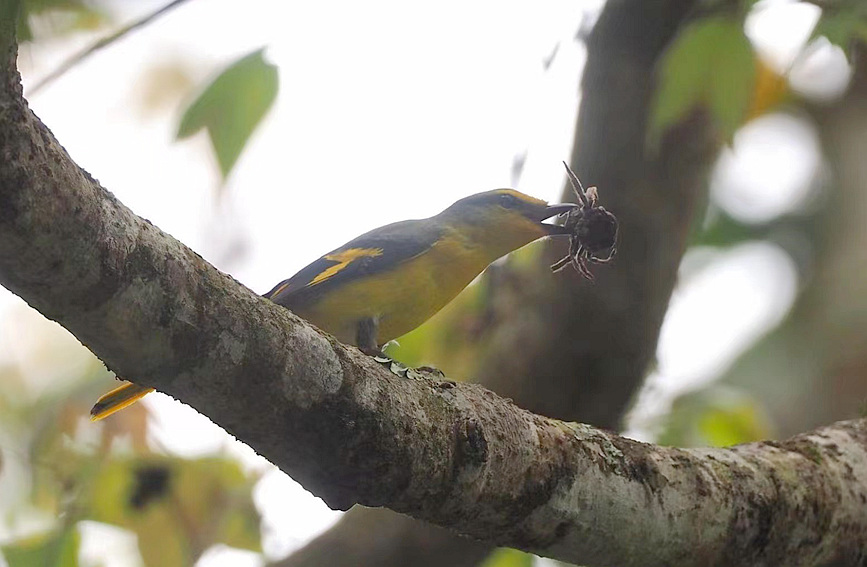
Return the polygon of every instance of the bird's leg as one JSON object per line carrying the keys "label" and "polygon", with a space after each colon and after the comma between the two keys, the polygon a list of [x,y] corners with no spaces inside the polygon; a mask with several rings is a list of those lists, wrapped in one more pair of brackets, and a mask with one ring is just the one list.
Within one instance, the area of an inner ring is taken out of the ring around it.
{"label": "bird's leg", "polygon": [[409,377],[409,369],[404,365],[394,360],[384,353],[377,343],[378,325],[378,319],[370,317],[362,319],[358,321],[356,329],[356,344],[361,351],[366,354],[373,357],[375,361],[387,367],[394,374],[405,378]]}
{"label": "bird's leg", "polygon": [[366,354],[371,356],[387,358],[377,344],[378,322],[376,318],[371,317],[358,320],[356,331],[356,344],[360,350]]}

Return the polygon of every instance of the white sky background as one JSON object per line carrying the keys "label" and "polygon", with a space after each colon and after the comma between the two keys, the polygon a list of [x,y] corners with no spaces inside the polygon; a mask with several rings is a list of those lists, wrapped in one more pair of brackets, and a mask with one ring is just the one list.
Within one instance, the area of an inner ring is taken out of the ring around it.
{"label": "white sky background", "polygon": [[[29,100],[32,107],[77,161],[128,206],[261,294],[325,252],[367,230],[394,220],[431,216],[461,196],[510,184],[513,157],[530,150],[519,189],[542,198],[556,200],[563,183],[561,159],[568,159],[578,100],[578,80],[585,53],[572,39],[584,16],[596,14],[600,1],[500,2],[299,2],[257,1],[194,0],[95,56]],[[718,255],[683,279],[662,332],[654,391],[657,395],[648,415],[663,410],[668,399],[699,381],[713,378],[758,336],[784,316],[796,293],[793,262],[780,250],[766,244],[748,244]],[[148,115],[140,106],[149,68],[181,61],[202,81],[220,67],[263,45],[281,73],[279,99],[237,164],[220,203],[213,198],[220,179],[204,133],[182,144],[173,141],[180,108]],[[715,199],[735,216],[746,198],[747,213],[766,218],[790,211],[808,198],[807,185],[817,166],[814,133],[785,117],[769,117],[766,124],[743,131],[721,161]],[[277,471],[266,474],[255,495],[264,516],[266,553],[276,558],[330,525],[338,515]],[[155,413],[154,433],[162,445],[187,455],[226,448],[258,471],[269,466],[193,410],[158,394],[145,400]],[[0,360],[22,360],[40,333],[20,333],[21,325],[38,329],[52,326],[12,295],[0,290]],[[751,23],[753,36],[771,37],[775,55],[785,67],[786,44],[808,27],[816,12],[795,7]],[[20,54],[25,88],[97,36],[79,35]],[[259,564],[254,554],[215,551],[199,562],[203,566]],[[118,12],[124,21],[164,3],[117,0]],[[86,555],[103,561],[95,531],[85,536]],[[549,71],[542,64],[559,42],[559,50]],[[122,554],[116,554],[107,565],[129,565]],[[798,175],[782,175],[794,162],[802,167]],[[759,186],[736,183],[743,178],[763,180]],[[766,148],[776,146],[778,159],[767,159]],[[755,312],[754,320],[743,321],[744,313]]]}

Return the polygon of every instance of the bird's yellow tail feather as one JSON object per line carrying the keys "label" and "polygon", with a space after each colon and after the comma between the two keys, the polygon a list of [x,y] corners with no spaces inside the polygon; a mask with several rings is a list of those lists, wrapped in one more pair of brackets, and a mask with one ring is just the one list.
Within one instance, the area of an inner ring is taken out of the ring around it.
{"label": "bird's yellow tail feather", "polygon": [[90,411],[91,417],[91,421],[98,421],[134,403],[141,398],[154,390],[153,388],[146,387],[131,383],[126,383],[121,386],[107,393],[100,397]]}

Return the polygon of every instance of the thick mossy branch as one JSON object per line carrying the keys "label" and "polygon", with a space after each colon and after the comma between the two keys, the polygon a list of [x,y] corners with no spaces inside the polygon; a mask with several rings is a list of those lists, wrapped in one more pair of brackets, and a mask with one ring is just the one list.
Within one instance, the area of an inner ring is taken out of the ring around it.
{"label": "thick mossy branch", "polygon": [[452,383],[435,374],[398,377],[358,351],[340,344],[218,271],[190,250],[126,208],[77,165],[26,106],[11,51],[0,60],[0,283],[69,330],[120,375],[171,394],[198,409],[334,506],[345,509],[355,503],[385,506],[484,540],[586,565],[820,564],[835,561],[863,563],[867,555],[867,426],[863,421],[838,424],[781,444],[750,444],[726,450],[682,450],[641,444],[588,427],[534,415],[476,385]]}

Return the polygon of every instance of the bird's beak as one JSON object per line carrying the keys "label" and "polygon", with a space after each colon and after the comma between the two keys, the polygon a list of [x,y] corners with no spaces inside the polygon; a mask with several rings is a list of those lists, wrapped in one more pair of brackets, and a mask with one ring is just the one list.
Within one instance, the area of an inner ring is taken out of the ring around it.
{"label": "bird's beak", "polygon": [[564,204],[555,204],[546,206],[541,214],[541,218],[537,219],[547,231],[549,235],[565,235],[570,234],[570,230],[562,226],[554,224],[542,223],[541,221],[567,213],[580,205],[566,203]]}

